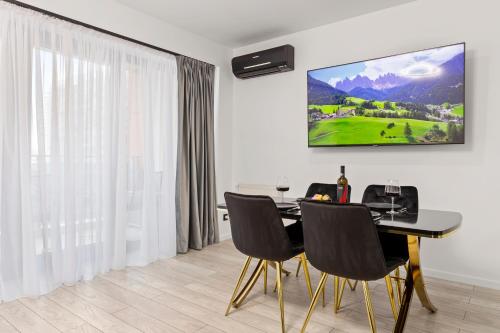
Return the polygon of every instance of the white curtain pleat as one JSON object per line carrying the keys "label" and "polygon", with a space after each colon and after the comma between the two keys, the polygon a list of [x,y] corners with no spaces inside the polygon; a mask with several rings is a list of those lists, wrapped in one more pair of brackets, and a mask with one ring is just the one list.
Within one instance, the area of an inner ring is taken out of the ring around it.
{"label": "white curtain pleat", "polygon": [[23,296],[41,295],[63,284],[91,278],[97,274],[129,265],[145,265],[159,258],[172,256],[176,254],[175,217],[175,189],[177,130],[177,70],[175,57],[152,50],[6,3],[0,4],[0,300],[8,300]]}

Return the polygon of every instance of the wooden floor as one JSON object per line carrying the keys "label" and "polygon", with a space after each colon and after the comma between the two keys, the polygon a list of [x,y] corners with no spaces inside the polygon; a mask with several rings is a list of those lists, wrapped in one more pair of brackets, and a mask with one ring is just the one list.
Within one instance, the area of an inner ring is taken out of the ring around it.
{"label": "wooden floor", "polygon": [[[223,315],[244,258],[229,240],[200,251],[192,251],[172,259],[162,260],[145,267],[110,272],[91,281],[60,288],[49,294],[36,299],[22,299],[0,305],[0,332],[198,332],[202,333],[215,332],[280,332],[278,303],[274,293],[263,294],[262,278],[240,309],[232,311],[228,318]],[[500,291],[428,278],[427,283],[431,299],[439,309],[436,314],[429,314],[419,303],[418,298],[414,298],[405,332],[479,332],[483,333],[500,332]],[[308,332],[370,332],[363,301],[362,288],[344,293],[343,307],[337,315],[332,314],[332,286],[329,280],[327,294],[328,305],[324,308],[319,304],[308,327]],[[285,315],[287,332],[298,332],[303,322],[309,302],[302,273],[298,278],[292,275],[284,279]],[[394,322],[390,310],[384,281],[370,283],[379,332],[390,332]],[[293,260],[284,264],[288,270],[295,271],[297,262]],[[314,286],[318,283],[319,273],[311,267]],[[270,285],[274,286],[274,275],[270,279]]]}

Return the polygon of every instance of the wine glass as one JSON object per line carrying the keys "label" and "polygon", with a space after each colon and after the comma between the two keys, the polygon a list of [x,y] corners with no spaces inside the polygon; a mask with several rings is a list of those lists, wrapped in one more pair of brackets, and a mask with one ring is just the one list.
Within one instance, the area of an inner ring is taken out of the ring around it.
{"label": "wine glass", "polygon": [[394,209],[394,204],[395,198],[400,196],[401,194],[401,188],[398,180],[388,180],[387,185],[385,185],[385,195],[391,197],[391,210],[387,212],[387,213],[391,215],[395,215],[397,213]]}
{"label": "wine glass", "polygon": [[290,188],[288,178],[285,176],[279,176],[276,183],[276,189],[279,193],[280,192],[281,200],[282,204],[284,201],[284,193],[288,191],[289,191]]}

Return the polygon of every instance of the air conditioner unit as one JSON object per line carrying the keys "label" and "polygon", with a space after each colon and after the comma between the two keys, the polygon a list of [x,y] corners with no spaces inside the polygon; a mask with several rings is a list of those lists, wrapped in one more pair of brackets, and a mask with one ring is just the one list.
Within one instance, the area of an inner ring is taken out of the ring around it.
{"label": "air conditioner unit", "polygon": [[290,71],[294,69],[294,48],[290,44],[281,46],[261,51],[241,56],[236,57],[232,59],[232,68],[235,76],[241,79],[245,79],[254,77],[282,72]]}

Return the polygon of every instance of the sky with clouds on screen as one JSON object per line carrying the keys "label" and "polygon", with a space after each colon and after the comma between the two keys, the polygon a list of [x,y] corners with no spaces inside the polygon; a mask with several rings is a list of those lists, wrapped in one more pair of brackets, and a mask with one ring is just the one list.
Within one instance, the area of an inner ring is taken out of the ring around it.
{"label": "sky with clouds on screen", "polygon": [[372,60],[314,70],[308,72],[312,77],[327,83],[333,86],[338,82],[347,78],[353,78],[358,75],[365,76],[373,80],[384,74],[390,73],[411,78],[418,78],[439,75],[440,71],[439,66],[456,55],[464,52],[464,44],[458,44],[449,46],[409,53]]}

